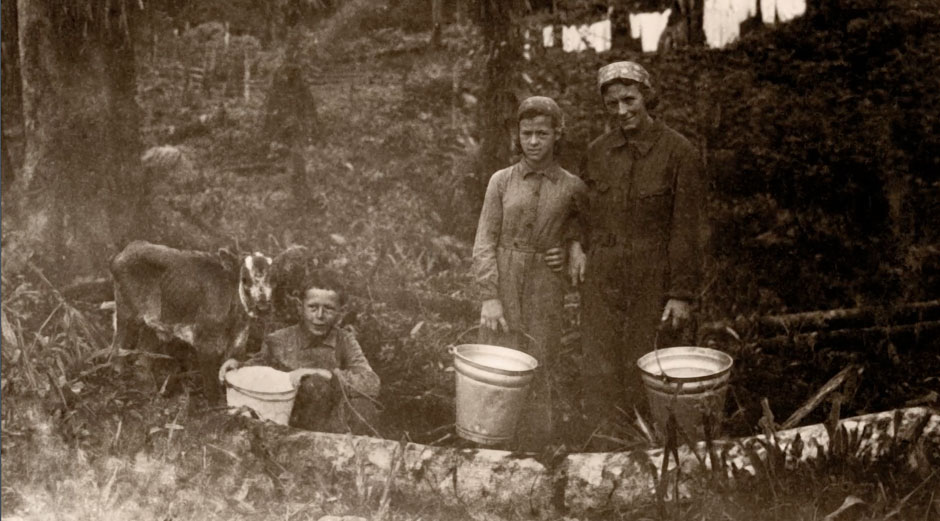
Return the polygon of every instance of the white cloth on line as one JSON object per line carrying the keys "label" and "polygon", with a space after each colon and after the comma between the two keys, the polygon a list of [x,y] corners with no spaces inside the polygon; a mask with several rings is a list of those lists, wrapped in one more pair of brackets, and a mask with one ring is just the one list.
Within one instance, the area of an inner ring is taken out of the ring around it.
{"label": "white cloth on line", "polygon": [[703,7],[703,30],[705,34],[707,44],[713,48],[721,48],[736,40],[740,34],[740,24],[757,14],[757,0],[705,0]]}
{"label": "white cloth on line", "polygon": [[786,22],[804,14],[806,10],[806,0],[776,0],[776,10],[777,16],[781,22]]}
{"label": "white cloth on line", "polygon": [[587,41],[589,46],[599,53],[610,50],[611,46],[611,21],[607,19],[595,23],[588,26],[587,34],[584,36]]}
{"label": "white cloth on line", "polygon": [[543,43],[544,47],[554,47],[554,27],[550,25],[544,27],[542,31]]}
{"label": "white cloth on line", "polygon": [[574,25],[569,26],[564,26],[562,29],[562,36],[563,50],[566,52],[579,52],[585,50],[586,46],[581,36],[578,26]]}
{"label": "white cloth on line", "polygon": [[663,13],[655,12],[629,14],[629,21],[631,29],[631,37],[640,39],[643,52],[655,52],[658,48],[659,38],[666,27],[671,13],[671,9],[666,9]]}

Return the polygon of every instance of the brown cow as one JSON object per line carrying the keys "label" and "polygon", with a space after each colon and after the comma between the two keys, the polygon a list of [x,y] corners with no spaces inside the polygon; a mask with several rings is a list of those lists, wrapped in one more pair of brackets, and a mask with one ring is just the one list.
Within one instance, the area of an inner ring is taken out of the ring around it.
{"label": "brown cow", "polygon": [[270,310],[272,288],[270,282],[272,259],[257,252],[240,258],[223,248],[217,255],[200,252],[180,250],[135,240],[113,258],[110,266],[114,282],[115,307],[113,348],[153,351],[161,345],[182,342],[191,346],[204,381],[206,396],[212,404],[221,398],[216,373],[222,361],[241,354],[245,347],[251,319]]}

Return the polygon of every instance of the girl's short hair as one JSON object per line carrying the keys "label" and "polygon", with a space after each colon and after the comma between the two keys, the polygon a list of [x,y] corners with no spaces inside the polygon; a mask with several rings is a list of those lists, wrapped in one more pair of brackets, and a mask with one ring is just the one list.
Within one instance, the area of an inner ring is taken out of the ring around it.
{"label": "girl's short hair", "polygon": [[558,135],[563,133],[565,125],[564,115],[557,103],[551,98],[544,96],[532,96],[522,101],[517,111],[517,115],[516,124],[520,123],[524,119],[528,119],[540,116],[547,116],[551,118],[553,127]]}
{"label": "girl's short hair", "polygon": [[553,149],[553,155],[557,155],[560,151],[562,139],[565,131],[565,126],[564,115],[557,103],[551,98],[543,96],[533,96],[524,100],[520,105],[517,111],[516,128],[513,137],[513,145],[518,152],[522,152],[522,148],[519,136],[519,125],[523,119],[529,119],[541,116],[546,116],[550,118],[556,135],[556,139]]}
{"label": "girl's short hair", "polygon": [[546,116],[550,118],[552,122],[552,125],[556,132],[556,134],[561,134],[564,129],[564,122],[563,117],[558,114],[536,108],[531,108],[519,113],[517,120],[517,124],[521,122],[524,119],[531,119],[540,116]]}

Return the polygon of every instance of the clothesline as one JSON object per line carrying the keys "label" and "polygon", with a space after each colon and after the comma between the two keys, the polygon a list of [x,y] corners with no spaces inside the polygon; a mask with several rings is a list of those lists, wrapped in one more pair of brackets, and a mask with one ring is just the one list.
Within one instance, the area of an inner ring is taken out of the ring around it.
{"label": "clothesline", "polygon": [[[722,48],[738,39],[741,24],[757,15],[759,1],[761,19],[766,24],[771,25],[778,22],[787,22],[805,13],[806,9],[806,0],[705,0],[703,7],[703,29],[707,45],[713,48]],[[565,52],[581,52],[592,48],[597,53],[610,50],[612,41],[612,28],[610,19],[605,19],[591,24],[560,26],[562,47]],[[667,25],[672,12],[670,8],[662,12],[652,12],[630,13],[629,20],[631,37],[639,40],[643,52],[656,52],[660,38]],[[544,47],[553,47],[555,43],[555,26],[547,25],[542,28],[542,43]]]}

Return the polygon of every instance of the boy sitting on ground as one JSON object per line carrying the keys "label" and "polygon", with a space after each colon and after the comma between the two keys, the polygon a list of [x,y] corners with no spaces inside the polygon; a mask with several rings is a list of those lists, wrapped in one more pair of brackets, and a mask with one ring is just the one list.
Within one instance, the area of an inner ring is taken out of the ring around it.
{"label": "boy sitting on ground", "polygon": [[260,351],[243,363],[231,358],[223,363],[218,374],[222,381],[227,371],[243,366],[267,366],[290,373],[291,383],[298,389],[289,423],[293,427],[322,432],[351,432],[357,434],[372,434],[377,412],[374,403],[380,387],[380,380],[365,357],[352,331],[337,325],[345,305],[345,291],[333,273],[322,270],[311,273],[305,281],[302,301],[298,301],[300,320],[299,324],[276,331],[266,337]]}

